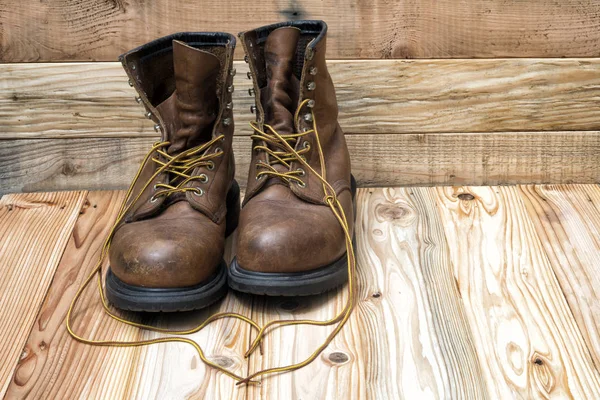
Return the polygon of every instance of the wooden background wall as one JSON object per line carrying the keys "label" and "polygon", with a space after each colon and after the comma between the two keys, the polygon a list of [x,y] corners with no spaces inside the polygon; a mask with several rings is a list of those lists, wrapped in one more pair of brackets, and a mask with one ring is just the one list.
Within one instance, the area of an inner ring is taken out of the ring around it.
{"label": "wooden background wall", "polygon": [[[328,55],[340,105],[340,123],[347,134],[355,174],[363,186],[400,185],[481,184],[599,182],[600,171],[600,2],[589,0],[462,0],[381,0],[223,1],[21,0],[0,0],[0,111],[0,193],[23,191],[117,188],[126,187],[137,166],[156,136],[116,60],[119,54],[152,39],[182,30],[217,30],[233,32],[288,19],[323,19],[329,24]],[[245,63],[237,61],[235,102],[237,135],[235,142],[239,182],[245,184],[250,144],[247,123],[250,119]]]}

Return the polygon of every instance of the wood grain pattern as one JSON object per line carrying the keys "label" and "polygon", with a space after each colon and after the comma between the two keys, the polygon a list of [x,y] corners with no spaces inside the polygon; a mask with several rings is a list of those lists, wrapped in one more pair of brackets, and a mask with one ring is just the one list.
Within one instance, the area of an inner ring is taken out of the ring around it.
{"label": "wood grain pattern", "polygon": [[[433,199],[425,190],[403,189],[358,189],[356,228],[358,270],[357,305],[350,320],[324,353],[308,367],[290,374],[283,374],[263,379],[262,386],[249,389],[250,398],[313,399],[382,399],[417,398],[485,398],[485,387],[470,333],[453,279],[448,250]],[[250,370],[285,365],[304,359],[321,344],[331,328],[300,326],[273,330],[264,341],[266,356],[252,355]],[[342,309],[347,298],[347,287],[311,298],[260,299],[253,308],[253,317],[262,324],[274,319],[329,319]]]}
{"label": "wood grain pattern", "polygon": [[600,263],[600,188],[596,185],[528,185],[519,188],[528,212],[533,222],[552,267],[593,358],[595,365],[600,367],[600,271],[598,267]]}
{"label": "wood grain pattern", "polygon": [[[524,133],[367,135],[346,135],[353,165],[353,173],[362,186],[477,184],[552,183],[591,183],[600,181],[600,132],[546,132]],[[128,186],[142,159],[156,139],[150,138],[106,139],[42,139],[1,141],[0,152],[0,193],[23,191],[82,189],[122,189]],[[235,137],[234,142],[236,161],[236,178],[242,186],[246,185],[251,144],[249,138]]]}
{"label": "wood grain pattern", "polygon": [[[95,265],[102,244],[123,200],[124,192],[90,192],[82,215],[77,223],[32,332],[29,337],[24,356],[17,367],[7,393],[8,398],[111,398],[245,398],[245,388],[235,388],[232,379],[204,366],[191,346],[183,344],[163,344],[140,348],[121,348],[95,347],[75,342],[67,333],[64,321],[71,300],[82,281]],[[221,363],[240,374],[245,374],[246,363],[239,359],[248,342],[248,327],[223,319],[212,324],[202,332],[187,336],[203,346],[208,357]],[[85,337],[106,338],[126,341],[148,339],[155,334],[125,325],[109,318],[104,313],[94,283],[84,294],[77,308],[74,329]],[[126,313],[129,319],[163,327],[178,328],[195,325],[219,309],[233,310],[250,315],[248,300],[232,294],[224,302],[203,311],[156,317],[149,314]]]}
{"label": "wood grain pattern", "polygon": [[[26,345],[27,356],[20,360],[7,393],[8,398],[121,398],[128,384],[128,370],[135,361],[138,350],[94,347],[75,342],[66,331],[65,318],[72,299],[79,286],[96,264],[100,249],[116,215],[124,195],[118,192],[90,192],[72,233],[68,244]],[[135,340],[139,338],[139,330],[121,324],[105,316],[94,283],[83,295],[75,312],[75,331],[87,337],[105,338],[109,337],[118,340]]]}
{"label": "wood grain pattern", "polygon": [[[167,346],[150,346],[142,348],[135,364],[131,368],[128,388],[124,398],[133,399],[163,399],[167,398],[204,399],[247,399],[247,388],[243,386],[236,386],[232,379],[211,368],[207,368],[199,358],[196,352],[191,346],[183,344],[170,344]],[[200,344],[209,359],[241,376],[248,376],[248,362],[243,356],[248,347],[250,339],[250,326],[237,320],[223,318],[212,323],[200,332],[186,336]],[[161,314],[153,319],[153,324],[170,329],[183,329],[195,326],[212,314],[220,312],[236,312],[250,317],[253,303],[252,296],[237,293],[230,291],[224,300],[206,309],[193,312],[179,313],[172,315]],[[227,242],[225,259],[229,263],[235,252],[233,247],[234,241],[232,236]],[[148,331],[142,331],[141,339],[152,339],[161,335]]]}
{"label": "wood grain pattern", "polygon": [[328,49],[330,58],[377,58],[532,57],[595,56],[600,55],[600,5],[592,0],[535,1],[493,0],[483,3],[471,0],[458,3],[452,0],[382,1],[357,2],[353,1],[323,2],[315,0],[301,0],[290,3],[271,0],[251,3],[238,0],[220,3],[205,0],[194,2],[175,0],[156,2],[122,2],[84,0],[76,2],[40,2],[25,0],[16,8],[7,0],[0,2],[0,24],[2,28],[0,60],[8,62],[78,60],[93,60],[112,61],[122,52],[158,37],[178,31],[211,30],[237,32],[270,23],[291,19],[323,18],[329,25]]}
{"label": "wood grain pattern", "polygon": [[46,293],[49,287],[83,203],[84,194],[76,192],[5,195],[0,200],[0,284],[0,361],[0,397],[4,397],[14,369],[18,361],[29,358],[29,349],[24,347]]}
{"label": "wood grain pattern", "polygon": [[515,187],[447,187],[428,190],[437,191],[438,204],[450,250],[456,283],[464,304],[491,398],[598,398],[600,394],[600,377],[538,237],[535,228]]}
{"label": "wood grain pattern", "polygon": [[[567,130],[600,130],[600,58],[588,59],[424,60],[407,61],[397,60],[330,61],[330,73],[335,83],[339,108],[339,122],[345,132],[353,134],[397,133],[480,132]],[[155,135],[152,122],[143,117],[144,108],[134,101],[135,90],[128,86],[126,76],[119,63],[61,63],[57,64],[4,64],[0,70],[0,117],[4,122],[0,128],[0,139],[23,138],[138,137]],[[254,116],[248,111],[254,100],[246,93],[251,83],[246,78],[247,64],[236,62],[238,73],[235,78],[234,106],[237,134],[248,136],[251,132],[248,123]]]}

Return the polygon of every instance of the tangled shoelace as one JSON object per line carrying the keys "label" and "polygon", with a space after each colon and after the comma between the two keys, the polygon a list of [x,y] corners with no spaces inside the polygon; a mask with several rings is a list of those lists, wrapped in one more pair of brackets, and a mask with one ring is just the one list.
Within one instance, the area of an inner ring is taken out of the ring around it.
{"label": "tangled shoelace", "polygon": [[[348,278],[348,299],[343,309],[334,317],[326,321],[310,320],[274,320],[261,327],[251,319],[237,313],[229,312],[215,313],[195,327],[187,330],[170,330],[128,320],[113,313],[105,297],[102,285],[102,266],[107,256],[116,228],[126,214],[139,199],[148,186],[160,173],[167,172],[179,177],[168,184],[156,184],[164,190],[155,193],[154,197],[171,195],[175,193],[198,190],[198,188],[183,187],[193,179],[204,180],[202,175],[194,176],[187,173],[198,166],[210,166],[213,158],[223,155],[222,151],[209,154],[201,154],[217,142],[223,139],[222,135],[204,144],[172,156],[163,150],[171,143],[167,141],[156,143],[144,159],[131,184],[115,221],[103,245],[100,257],[95,267],[79,288],[69,307],[66,319],[67,330],[72,337],[80,342],[94,346],[137,347],[160,343],[178,342],[192,345],[203,362],[237,381],[237,385],[246,384],[261,384],[253,379],[263,375],[293,371],[308,365],[317,358],[341,330],[350,317],[356,301],[354,285],[356,264],[350,229],[345,214],[332,186],[326,180],[326,167],[313,113],[313,129],[299,134],[279,135],[270,125],[264,125],[270,132],[264,132],[255,123],[250,124],[255,132],[253,138],[273,145],[281,150],[271,150],[268,146],[258,145],[254,148],[267,152],[273,159],[268,163],[259,164],[264,168],[257,175],[277,176],[287,182],[294,181],[303,186],[302,171],[279,172],[272,166],[278,162],[289,167],[289,162],[296,160],[321,181],[325,195],[324,200],[344,230],[347,254]],[[193,340],[178,336],[136,341],[117,341],[86,339],[76,334],[72,327],[72,316],[75,305],[95,275],[97,278],[98,289],[104,311],[112,318],[127,325],[156,332],[174,335],[186,335],[198,332],[215,320],[226,318],[240,319],[259,331],[244,358],[249,357],[260,345],[269,328],[276,326],[306,325],[325,326],[339,323],[322,344],[304,361],[286,366],[263,369],[244,378],[207,359],[201,347]],[[290,143],[295,144],[299,137],[315,132],[321,168],[321,175],[309,165],[303,156],[309,148],[296,151]],[[151,158],[160,166],[148,180],[133,200],[129,201],[133,189],[146,163],[155,152],[161,155],[167,161]],[[309,100],[305,100],[299,105],[294,117],[297,122],[300,109]]]}

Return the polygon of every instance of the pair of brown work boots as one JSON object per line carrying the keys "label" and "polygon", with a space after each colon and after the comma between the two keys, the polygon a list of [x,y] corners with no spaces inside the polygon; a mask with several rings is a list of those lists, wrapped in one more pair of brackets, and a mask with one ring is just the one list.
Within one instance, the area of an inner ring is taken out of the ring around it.
{"label": "pair of brown work boots", "polygon": [[[326,24],[321,21],[294,21],[266,26],[240,34],[253,83],[250,95],[255,98],[251,161],[243,206],[240,211],[240,190],[234,178],[235,166],[232,144],[234,132],[232,93],[234,89],[233,56],[236,40],[232,34],[214,32],[179,33],[156,40],[124,54],[121,60],[141,103],[162,137],[144,160],[131,186],[110,240],[109,256],[110,266],[106,280],[106,297],[118,308],[139,311],[179,311],[205,307],[222,297],[229,287],[242,292],[280,296],[312,295],[326,291],[347,282],[353,229],[355,184],[350,172],[350,160],[344,136],[337,122],[338,109],[333,85],[325,61]],[[229,267],[223,259],[225,239],[237,228],[237,255]]]}

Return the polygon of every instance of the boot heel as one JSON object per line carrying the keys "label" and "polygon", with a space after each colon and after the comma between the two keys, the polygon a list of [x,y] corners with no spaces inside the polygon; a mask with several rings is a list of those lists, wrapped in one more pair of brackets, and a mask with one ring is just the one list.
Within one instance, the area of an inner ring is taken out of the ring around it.
{"label": "boot heel", "polygon": [[226,238],[234,232],[238,225],[239,216],[240,212],[240,189],[238,184],[236,180],[233,180],[231,187],[228,192],[226,200],[227,211],[226,222]]}

